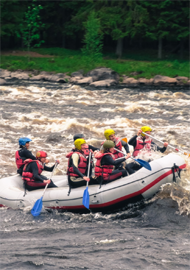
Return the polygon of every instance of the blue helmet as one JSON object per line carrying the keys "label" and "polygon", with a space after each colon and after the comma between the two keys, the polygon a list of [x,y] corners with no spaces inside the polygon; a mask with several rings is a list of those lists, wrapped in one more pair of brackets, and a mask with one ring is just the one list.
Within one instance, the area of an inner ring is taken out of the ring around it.
{"label": "blue helmet", "polygon": [[25,137],[21,137],[20,139],[19,137],[19,145],[23,146],[28,142],[33,141],[29,138]]}

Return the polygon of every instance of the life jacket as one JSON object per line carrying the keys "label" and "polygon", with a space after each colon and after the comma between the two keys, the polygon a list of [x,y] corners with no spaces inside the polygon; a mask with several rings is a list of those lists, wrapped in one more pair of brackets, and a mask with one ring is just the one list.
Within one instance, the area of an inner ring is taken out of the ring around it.
{"label": "life jacket", "polygon": [[38,174],[40,175],[42,172],[44,168],[44,167],[39,160],[26,159],[24,162],[25,165],[24,166],[22,176],[22,180],[25,181],[35,181],[33,173],[29,172],[27,169],[28,166],[26,166],[32,162],[36,162],[38,169]]}
{"label": "life jacket", "polygon": [[134,150],[133,155],[134,157],[138,155],[141,149],[145,148],[147,151],[151,151],[151,144],[152,140],[149,138],[146,139],[146,137],[144,141],[142,138],[143,137],[137,137],[136,142],[136,146]]}
{"label": "life jacket", "polygon": [[[120,138],[116,137],[115,140],[115,148],[119,149],[118,150],[122,151],[122,143]],[[117,159],[121,157],[124,157],[124,154],[121,153],[115,150],[114,150],[113,154],[116,160]]]}
{"label": "life jacket", "polygon": [[[120,138],[119,137],[115,137],[115,142],[114,140],[115,145],[115,149],[116,148],[121,151],[122,151],[122,143]],[[124,155],[124,154],[121,153],[115,150],[114,150],[113,154],[116,160],[117,159],[125,156]],[[105,142],[102,142],[102,146],[103,144]]]}
{"label": "life jacket", "polygon": [[115,158],[113,154],[111,153],[103,153],[99,152],[95,154],[95,157],[97,160],[95,168],[95,176],[98,177],[102,176],[104,180],[105,179],[108,179],[109,175],[112,173],[114,166],[112,165],[101,165],[101,161],[103,157],[107,155],[111,155],[114,160],[115,160]]}
{"label": "life jacket", "polygon": [[[90,150],[89,149],[89,145],[86,146],[88,147],[84,149],[86,150],[83,150],[85,156],[89,156]],[[72,153],[76,152],[76,149],[72,149],[72,151],[71,149]],[[67,158],[67,155],[66,156]]]}
{"label": "life jacket", "polygon": [[75,152],[71,152],[66,155],[66,156],[69,160],[68,161],[68,166],[67,173],[69,176],[78,177],[79,177],[79,175],[75,173],[74,172],[73,167],[71,165],[71,158],[74,153],[78,154],[79,156],[79,161],[78,168],[80,172],[84,175],[86,171],[87,165],[87,160],[86,156],[82,154],[82,153],[78,151],[73,151]]}
{"label": "life jacket", "polygon": [[85,156],[89,156],[90,150],[89,149],[89,145],[87,145],[87,149],[86,147],[84,151],[83,149],[83,151],[85,155]]}
{"label": "life jacket", "polygon": [[16,164],[18,169],[20,169],[21,166],[24,165],[24,160],[19,154],[19,150],[17,150],[15,154],[15,158]]}

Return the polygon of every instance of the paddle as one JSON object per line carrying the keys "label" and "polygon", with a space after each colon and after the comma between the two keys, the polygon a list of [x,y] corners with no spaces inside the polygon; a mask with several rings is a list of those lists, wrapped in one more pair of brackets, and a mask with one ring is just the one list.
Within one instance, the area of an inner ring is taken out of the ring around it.
{"label": "paddle", "polygon": [[[180,152],[185,155],[189,155],[187,156],[190,157],[190,154],[186,153],[187,152],[182,152],[182,151],[168,144],[168,148],[169,147],[173,149],[178,152]],[[146,133],[142,132],[143,134],[152,138],[162,143],[163,145],[164,143],[164,142],[154,137],[153,136]]]}
{"label": "paddle", "polygon": [[[129,157],[134,160],[141,165],[141,166],[146,168],[146,169],[151,171],[151,167],[149,163],[141,159],[136,159],[132,157]],[[124,153],[116,148],[114,148],[115,150],[125,155],[126,156]]]}
{"label": "paddle", "polygon": [[[43,192],[43,194],[41,198],[36,201],[31,211],[31,214],[34,216],[38,216],[40,213],[43,205],[43,201],[42,200],[46,190],[48,186],[48,183],[47,183]],[[56,162],[53,170],[51,174],[50,179],[52,178],[54,171],[58,164],[57,162]]]}
{"label": "paddle", "polygon": [[[88,185],[88,181],[87,184],[85,191],[84,189],[83,198],[83,204],[88,210],[89,208],[89,198]],[[88,168],[87,176],[89,179],[90,168],[91,154],[91,153],[90,151],[89,157]]]}

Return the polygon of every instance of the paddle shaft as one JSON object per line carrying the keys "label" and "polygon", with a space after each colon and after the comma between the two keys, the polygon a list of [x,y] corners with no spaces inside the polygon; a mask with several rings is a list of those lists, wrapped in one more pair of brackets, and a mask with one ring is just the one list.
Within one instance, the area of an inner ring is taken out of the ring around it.
{"label": "paddle shaft", "polygon": [[[51,173],[50,178],[51,179],[55,170],[56,166],[57,168],[58,163],[56,162],[54,167]],[[48,186],[48,183],[47,183],[44,190],[42,197],[42,199]]]}
{"label": "paddle shaft", "polygon": [[[91,157],[91,153],[90,151],[89,156],[88,168],[87,175],[88,179],[89,177],[90,171],[90,167]],[[87,188],[88,186],[88,180],[87,182]]]}
{"label": "paddle shaft", "polygon": [[[127,155],[125,154],[121,151],[116,148],[113,149],[121,153],[125,156]],[[136,161],[137,162],[138,162],[135,158],[131,157],[130,158]],[[121,159],[122,158],[118,158],[117,160]]]}
{"label": "paddle shaft", "polygon": [[[185,155],[188,155],[187,153],[185,152],[183,152],[177,148],[174,147],[168,144],[168,148],[169,147],[173,149],[178,152],[180,152]],[[163,145],[164,143],[164,142],[154,137],[153,136],[146,133],[142,132],[143,134],[149,137],[151,137],[151,138],[156,140],[162,143]],[[189,157],[190,155],[189,153],[189,155]]]}

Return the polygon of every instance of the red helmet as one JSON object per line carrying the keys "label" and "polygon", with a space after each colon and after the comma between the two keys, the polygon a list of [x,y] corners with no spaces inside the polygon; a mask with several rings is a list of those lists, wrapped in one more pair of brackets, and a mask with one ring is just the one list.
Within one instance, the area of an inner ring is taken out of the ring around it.
{"label": "red helmet", "polygon": [[38,151],[36,154],[36,158],[46,158],[47,157],[47,153],[43,151]]}

